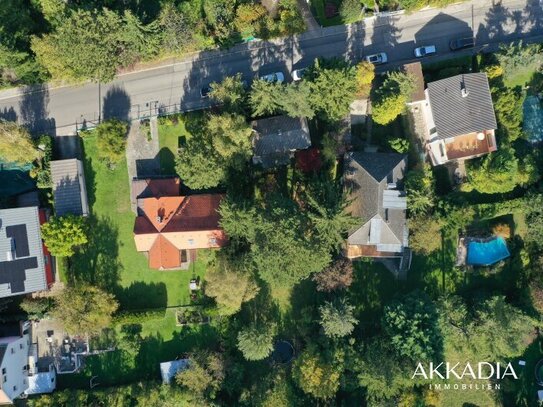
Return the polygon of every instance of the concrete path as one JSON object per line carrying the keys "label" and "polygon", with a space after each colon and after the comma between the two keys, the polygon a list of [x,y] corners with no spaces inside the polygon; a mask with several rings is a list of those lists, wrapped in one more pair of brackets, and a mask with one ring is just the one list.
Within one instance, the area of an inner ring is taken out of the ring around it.
{"label": "concrete path", "polygon": [[303,18],[307,28],[307,31],[319,30],[321,27],[316,20],[311,11],[308,2],[310,0],[297,0],[299,10]]}
{"label": "concrete path", "polygon": [[133,179],[150,177],[160,175],[159,146],[158,137],[152,137],[149,141],[146,130],[141,127],[139,122],[133,122],[130,128],[127,140],[126,153],[128,172],[128,180],[131,189]]}

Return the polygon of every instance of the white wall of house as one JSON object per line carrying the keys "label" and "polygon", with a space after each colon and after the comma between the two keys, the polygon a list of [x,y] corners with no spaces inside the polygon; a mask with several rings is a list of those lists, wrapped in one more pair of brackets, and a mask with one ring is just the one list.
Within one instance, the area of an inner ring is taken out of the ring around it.
{"label": "white wall of house", "polygon": [[1,376],[0,381],[0,388],[11,401],[17,398],[28,388],[28,373],[27,369],[30,340],[28,333],[20,337],[10,337],[0,338],[0,346],[5,345],[6,349],[0,367]]}

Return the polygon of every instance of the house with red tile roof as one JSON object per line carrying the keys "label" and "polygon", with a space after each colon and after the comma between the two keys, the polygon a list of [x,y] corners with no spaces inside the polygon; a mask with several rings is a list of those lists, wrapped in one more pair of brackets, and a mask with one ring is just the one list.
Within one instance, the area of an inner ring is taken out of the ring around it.
{"label": "house with red tile roof", "polygon": [[141,193],[133,197],[136,201],[137,213],[134,228],[134,238],[137,251],[147,253],[150,268],[163,270],[170,269],[186,268],[191,261],[195,260],[198,249],[220,248],[227,244],[227,237],[219,225],[220,216],[218,212],[220,202],[225,196],[221,194],[209,194],[180,196],[180,178],[169,178],[156,180],[145,180],[145,188],[140,188]]}

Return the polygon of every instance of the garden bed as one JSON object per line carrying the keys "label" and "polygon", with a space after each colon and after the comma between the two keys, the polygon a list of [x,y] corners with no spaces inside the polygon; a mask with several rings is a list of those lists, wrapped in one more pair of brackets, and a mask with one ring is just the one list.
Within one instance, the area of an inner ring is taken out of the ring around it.
{"label": "garden bed", "polygon": [[197,325],[208,324],[210,321],[210,317],[204,314],[203,310],[200,308],[181,308],[176,311],[176,326]]}

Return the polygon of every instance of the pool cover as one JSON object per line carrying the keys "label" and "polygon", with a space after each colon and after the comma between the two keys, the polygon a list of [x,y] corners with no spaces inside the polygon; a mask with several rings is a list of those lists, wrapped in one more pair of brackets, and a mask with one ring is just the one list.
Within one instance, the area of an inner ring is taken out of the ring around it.
{"label": "pool cover", "polygon": [[510,254],[505,241],[502,237],[496,237],[488,242],[477,242],[475,241],[469,242],[467,252],[467,265],[484,266],[491,265],[510,256]]}

